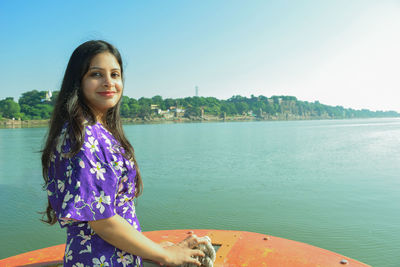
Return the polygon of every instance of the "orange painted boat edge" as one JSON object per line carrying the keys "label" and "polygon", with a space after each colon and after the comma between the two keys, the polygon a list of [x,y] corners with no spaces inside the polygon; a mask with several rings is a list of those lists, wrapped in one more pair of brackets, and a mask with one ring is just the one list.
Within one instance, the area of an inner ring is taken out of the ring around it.
{"label": "orange painted boat edge", "polygon": [[[333,266],[371,267],[370,266],[340,254],[320,248],[304,243],[263,234],[242,231],[224,230],[200,229],[185,229],[181,230],[166,230],[143,232],[146,236],[154,241],[159,243],[164,241],[179,242],[188,236],[190,231],[199,236],[208,235],[212,240],[213,244],[219,246],[217,253],[217,257],[214,267],[231,267],[235,266],[246,267],[259,267],[266,266],[273,267],[277,266],[304,267],[317,267],[321,266],[328,267]],[[59,264],[63,262],[65,244],[61,244],[56,246],[35,250],[0,260],[0,266],[10,267],[13,266],[37,266]],[[342,259],[349,263],[344,265],[340,263]]]}

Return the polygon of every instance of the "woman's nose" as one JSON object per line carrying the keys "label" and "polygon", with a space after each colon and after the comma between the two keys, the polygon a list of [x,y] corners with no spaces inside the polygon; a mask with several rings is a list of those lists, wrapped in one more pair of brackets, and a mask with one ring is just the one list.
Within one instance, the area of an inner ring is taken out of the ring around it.
{"label": "woman's nose", "polygon": [[112,78],[107,76],[106,78],[105,76],[104,82],[104,86],[108,88],[112,87],[114,84],[114,82]]}

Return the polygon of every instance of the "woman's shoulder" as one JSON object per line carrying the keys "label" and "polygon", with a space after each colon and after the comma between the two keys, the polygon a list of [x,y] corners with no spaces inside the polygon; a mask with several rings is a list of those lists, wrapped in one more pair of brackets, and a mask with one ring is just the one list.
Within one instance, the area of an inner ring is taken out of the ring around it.
{"label": "woman's shoulder", "polygon": [[112,134],[112,133],[105,128],[101,123],[96,123],[92,125],[86,125],[84,129],[84,133],[85,135],[83,144],[81,150],[83,150],[87,153],[93,154],[94,153],[98,154],[98,153],[102,154],[102,158],[108,159],[112,160],[111,159],[115,157],[119,158],[123,154],[123,150],[116,138]]}
{"label": "woman's shoulder", "polygon": [[[75,158],[87,158],[93,160],[96,158],[109,161],[121,157],[124,151],[119,142],[114,137],[111,132],[106,129],[101,123],[92,123],[84,122],[81,134],[76,136],[69,123],[65,123],[57,141],[55,152],[55,156],[61,159]],[[75,147],[77,140],[81,140],[78,148]]]}
{"label": "woman's shoulder", "polygon": [[95,141],[97,141],[99,144],[111,146],[115,144],[116,142],[115,138],[114,137],[101,123],[97,122],[97,123],[90,125],[88,124],[84,126],[84,141],[87,142],[91,143]]}
{"label": "woman's shoulder", "polygon": [[113,140],[112,134],[110,133],[99,123],[90,124],[88,121],[84,121],[81,129],[81,133],[74,131],[71,123],[66,121],[63,125],[59,135],[58,135],[56,143],[56,152],[61,153],[69,153],[77,140],[82,140],[82,146],[80,150],[83,151],[84,147],[94,143],[103,145],[103,143],[107,144],[112,142],[110,141]]}
{"label": "woman's shoulder", "polygon": [[[87,141],[94,138],[97,139],[114,139],[112,133],[107,130],[102,124],[98,122],[94,123],[89,123],[88,121],[84,121],[82,124],[82,137],[84,141]],[[63,125],[61,132],[59,136],[63,138],[60,139],[71,139],[72,135],[74,135],[72,128],[71,123],[67,122]]]}

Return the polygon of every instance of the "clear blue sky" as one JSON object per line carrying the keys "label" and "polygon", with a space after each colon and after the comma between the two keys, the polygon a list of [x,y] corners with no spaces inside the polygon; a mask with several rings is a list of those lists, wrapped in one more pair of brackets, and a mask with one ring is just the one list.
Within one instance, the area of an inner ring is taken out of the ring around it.
{"label": "clear blue sky", "polygon": [[104,39],[114,44],[122,53],[126,72],[125,95],[136,98],[160,95],[164,98],[193,96],[197,84],[200,96],[213,96],[223,100],[239,93],[243,96],[258,95],[292,95],[301,100],[310,101],[318,100],[325,104],[376,110],[395,110],[400,112],[400,1],[380,0],[283,1],[251,0],[214,0],[104,1],[96,0],[42,1],[0,0],[0,31],[2,35],[0,45],[0,99],[10,96],[18,99],[22,93],[31,90],[58,90],[69,57],[77,45],[91,39]]}

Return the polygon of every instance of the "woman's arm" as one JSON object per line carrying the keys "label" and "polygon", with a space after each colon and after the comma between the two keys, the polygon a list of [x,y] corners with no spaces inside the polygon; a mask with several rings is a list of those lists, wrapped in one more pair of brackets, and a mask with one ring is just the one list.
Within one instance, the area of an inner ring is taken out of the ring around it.
{"label": "woman's arm", "polygon": [[195,250],[185,247],[175,245],[163,247],[149,239],[129,224],[125,219],[118,215],[114,215],[114,216],[104,219],[93,221],[89,221],[89,224],[94,231],[98,235],[107,242],[120,249],[129,253],[167,265],[180,265],[184,263],[193,263],[199,266],[202,264],[197,260],[191,257],[194,256],[204,256],[203,252],[199,250]]}

